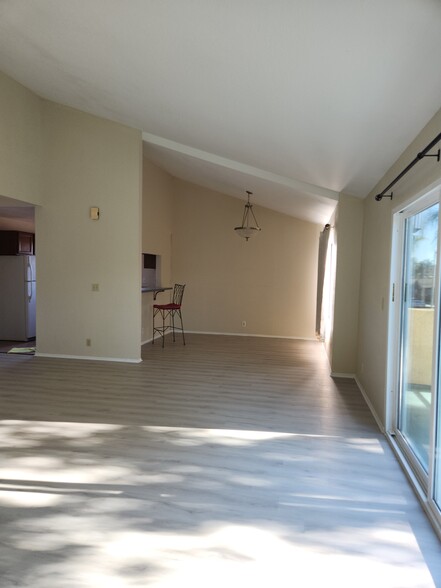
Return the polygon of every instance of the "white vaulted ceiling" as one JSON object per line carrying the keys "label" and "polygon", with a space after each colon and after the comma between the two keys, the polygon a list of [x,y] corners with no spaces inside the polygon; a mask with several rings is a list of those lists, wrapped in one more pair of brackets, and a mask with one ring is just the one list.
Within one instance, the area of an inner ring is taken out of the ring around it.
{"label": "white vaulted ceiling", "polygon": [[326,222],[341,191],[363,198],[441,106],[441,75],[440,58],[441,2],[433,0],[97,0],[0,0],[0,69],[42,97],[142,129],[145,154],[174,175],[243,198],[247,189],[254,191],[256,203],[316,222]]}

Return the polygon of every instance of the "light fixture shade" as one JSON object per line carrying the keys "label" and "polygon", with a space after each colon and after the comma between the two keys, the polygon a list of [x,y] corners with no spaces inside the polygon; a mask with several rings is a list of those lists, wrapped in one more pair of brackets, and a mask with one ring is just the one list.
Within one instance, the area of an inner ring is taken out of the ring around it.
{"label": "light fixture shade", "polygon": [[258,227],[249,226],[247,227],[241,226],[239,227],[235,227],[236,234],[248,240],[251,237],[259,231],[262,230]]}
{"label": "light fixture shade", "polygon": [[247,191],[248,199],[247,203],[245,205],[243,217],[241,226],[235,227],[235,231],[239,236],[245,238],[247,242],[249,238],[258,233],[261,229],[258,224],[250,203],[250,196],[253,192]]}

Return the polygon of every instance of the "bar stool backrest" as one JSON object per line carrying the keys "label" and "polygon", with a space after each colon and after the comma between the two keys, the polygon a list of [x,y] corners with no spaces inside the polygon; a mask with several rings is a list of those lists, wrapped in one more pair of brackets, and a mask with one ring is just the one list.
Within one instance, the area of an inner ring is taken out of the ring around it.
{"label": "bar stool backrest", "polygon": [[184,285],[180,284],[175,284],[174,287],[172,301],[173,304],[181,305],[185,287],[185,283]]}

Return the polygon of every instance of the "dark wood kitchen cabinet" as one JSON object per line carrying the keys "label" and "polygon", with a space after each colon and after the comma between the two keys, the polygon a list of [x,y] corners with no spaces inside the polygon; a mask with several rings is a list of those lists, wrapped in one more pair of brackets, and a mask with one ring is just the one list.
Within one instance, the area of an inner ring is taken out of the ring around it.
{"label": "dark wood kitchen cabinet", "polygon": [[0,255],[33,255],[35,250],[35,237],[32,233],[17,231],[0,231]]}

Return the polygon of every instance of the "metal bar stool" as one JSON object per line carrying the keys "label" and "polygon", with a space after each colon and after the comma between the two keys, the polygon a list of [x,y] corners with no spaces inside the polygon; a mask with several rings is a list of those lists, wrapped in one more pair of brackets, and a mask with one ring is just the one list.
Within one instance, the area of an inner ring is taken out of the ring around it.
{"label": "metal bar stool", "polygon": [[[175,342],[175,330],[179,330],[182,332],[183,344],[186,345],[181,310],[182,301],[185,285],[175,283],[171,302],[167,304],[153,304],[153,332],[152,345],[155,341],[155,333],[162,335],[162,347],[164,347],[164,340],[165,334],[168,329],[171,329],[173,334],[173,342]],[[155,326],[155,317],[159,314],[161,315],[162,325],[158,326]],[[175,319],[176,315],[180,321],[180,326],[175,325]],[[170,322],[166,324],[167,318],[170,318]]]}

